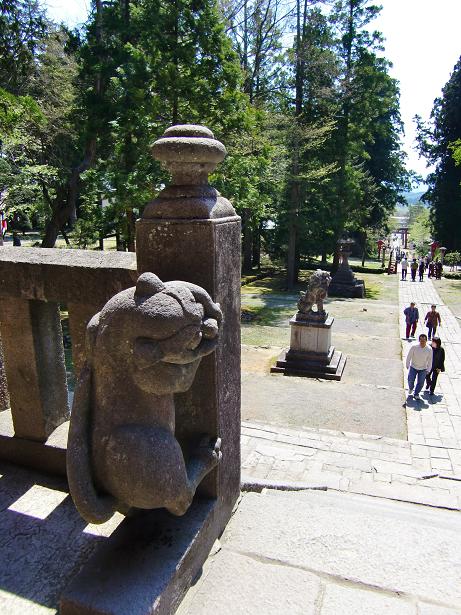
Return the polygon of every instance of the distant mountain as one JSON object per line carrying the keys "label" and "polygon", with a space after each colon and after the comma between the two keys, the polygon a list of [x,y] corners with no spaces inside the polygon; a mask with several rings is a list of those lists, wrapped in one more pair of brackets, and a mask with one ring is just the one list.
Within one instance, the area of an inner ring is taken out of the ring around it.
{"label": "distant mountain", "polygon": [[[413,205],[419,202],[424,193],[425,195],[425,191],[414,191],[412,192],[403,192],[402,194],[405,198],[408,204],[409,205]],[[427,205],[425,204],[423,203],[423,205]]]}

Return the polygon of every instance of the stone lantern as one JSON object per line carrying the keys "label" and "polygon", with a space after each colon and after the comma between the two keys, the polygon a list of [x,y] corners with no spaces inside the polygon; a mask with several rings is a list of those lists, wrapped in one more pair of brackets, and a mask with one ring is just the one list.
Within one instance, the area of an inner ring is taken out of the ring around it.
{"label": "stone lantern", "polygon": [[447,248],[445,247],[441,247],[439,248],[441,256],[441,261],[443,267],[444,261],[444,257],[447,250]]}
{"label": "stone lantern", "polygon": [[329,295],[332,296],[354,298],[363,298],[365,295],[365,288],[364,281],[356,279],[355,275],[350,267],[348,259],[350,257],[354,240],[347,238],[343,238],[338,241],[339,250],[341,262],[339,267],[332,279],[329,289]]}

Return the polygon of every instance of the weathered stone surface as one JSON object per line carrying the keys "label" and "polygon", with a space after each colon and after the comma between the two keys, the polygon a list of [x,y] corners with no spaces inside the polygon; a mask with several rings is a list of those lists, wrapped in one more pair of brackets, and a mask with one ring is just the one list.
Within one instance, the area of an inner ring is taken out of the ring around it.
{"label": "weathered stone surface", "polygon": [[334,322],[334,318],[329,318],[318,327],[317,323],[297,321],[295,317],[290,320],[290,331],[291,335],[290,344],[290,350],[297,351],[318,353],[326,355],[331,347],[331,329]]}
{"label": "weathered stone surface", "polygon": [[0,459],[22,466],[60,476],[66,477],[66,457],[68,422],[62,423],[48,438],[45,442],[39,442],[26,438],[20,438],[14,435],[14,430],[12,417],[10,409],[0,413]]}
{"label": "weathered stone surface", "polygon": [[260,495],[251,493],[244,496],[237,511],[223,536],[222,542],[225,547],[252,557],[267,558],[324,575],[332,575],[392,592],[404,592],[426,601],[457,607],[461,602],[461,519],[458,512],[426,509],[409,504],[385,502],[361,496],[337,495],[315,491],[297,493],[267,492]]}
{"label": "weathered stone surface", "polygon": [[348,259],[351,253],[351,247],[355,241],[347,239],[338,241],[340,251],[341,263],[338,269],[332,279],[329,289],[330,296],[353,298],[361,298],[365,297],[365,285],[363,280],[357,280],[349,264]]}
{"label": "weathered stone surface", "polygon": [[162,510],[146,512],[125,520],[112,535],[110,540],[103,544],[72,581],[63,594],[60,604],[60,615],[174,615],[185,591],[191,583],[205,560],[216,537],[213,532],[217,503],[210,500],[196,499],[183,517],[175,517]]}
{"label": "weathered stone surface", "polygon": [[[324,322],[328,318],[324,308],[323,301],[327,298],[328,287],[331,281],[330,275],[326,272],[319,269],[309,277],[307,292],[302,292],[298,304],[298,312],[295,318],[298,320],[314,320],[320,322]],[[316,312],[312,309],[315,304],[318,306]]]}
{"label": "weathered stone surface", "polygon": [[204,582],[199,582],[197,590],[191,589],[175,615],[205,615],[228,612],[234,615],[248,615],[252,613],[264,615],[313,615],[317,614],[316,605],[320,588],[320,580],[309,572],[281,565],[273,561],[250,557],[224,550],[208,562],[203,574]]}
{"label": "weathered stone surface", "polygon": [[453,615],[459,612],[461,540],[460,534],[461,522],[458,513],[428,510],[416,505],[396,503],[368,497],[312,491],[296,492],[265,491],[261,494],[245,494],[220,541],[221,549],[206,561],[202,575],[186,596],[177,615],[200,615],[211,612],[254,613],[311,613],[314,604],[316,615],[367,615],[371,613],[397,615]]}
{"label": "weathered stone surface", "polygon": [[[177,436],[180,442],[187,441],[193,433],[210,431],[221,435],[224,463],[207,477],[199,489],[201,495],[218,498],[220,520],[216,529],[218,536],[227,521],[240,491],[240,243],[241,239],[240,220],[230,204],[223,204],[222,196],[209,203],[202,203],[196,209],[196,198],[204,190],[208,195],[207,174],[195,166],[183,171],[170,169],[174,176],[173,185],[164,190],[172,190],[168,204],[162,203],[164,191],[143,211],[143,217],[137,224],[138,272],[153,271],[164,280],[183,279],[203,287],[220,306],[223,313],[223,321],[219,344],[214,354],[204,359],[198,369],[194,383],[187,393],[176,395]],[[180,126],[175,132],[175,138],[190,140],[197,128],[188,126],[185,131]],[[187,182],[187,186],[177,184]]]}
{"label": "weathered stone surface", "polygon": [[6,372],[4,362],[3,345],[2,347],[1,336],[0,338],[0,411],[5,410],[10,407],[10,403],[7,382],[6,376]]}
{"label": "weathered stone surface", "polygon": [[58,304],[53,302],[19,300],[15,298],[1,298],[0,303],[0,315],[5,362],[15,433],[18,437],[41,441],[45,441],[55,428],[68,418],[67,389],[62,334]]}
{"label": "weathered stone surface", "polygon": [[[225,157],[226,151],[224,145],[214,138],[213,133],[205,127],[194,125],[179,125],[167,129],[162,137],[155,142],[152,150],[154,157],[161,161],[172,175],[171,185],[162,190],[156,199],[145,207],[142,220],[157,219],[198,219],[202,220],[230,217],[235,217],[235,211],[229,201],[220,195],[216,189],[208,185],[208,176]],[[145,250],[138,245],[138,254]],[[138,233],[138,239],[142,239],[143,233]]]}
{"label": "weathered stone surface", "polygon": [[132,253],[46,248],[25,248],[3,247],[0,251],[0,297],[18,297],[24,299],[60,302],[77,302],[89,304],[103,304],[116,293],[133,285],[137,277],[136,266],[136,255]]}
{"label": "weathered stone surface", "polygon": [[372,588],[367,591],[351,586],[347,587],[336,585],[328,584],[324,594],[321,611],[321,615],[341,615],[339,614],[368,615],[374,613],[378,615],[421,615],[417,611],[414,603],[404,599],[378,592],[374,592]]}
{"label": "weathered stone surface", "polygon": [[105,302],[97,304],[92,303],[88,304],[73,302],[67,305],[69,317],[69,326],[72,343],[72,359],[75,374],[78,376],[83,366],[85,357],[85,341],[87,325],[93,316],[101,310]]}
{"label": "weathered stone surface", "polygon": [[107,521],[116,510],[165,508],[174,514],[183,515],[189,507],[198,485],[220,460],[220,441],[217,433],[196,432],[186,444],[191,457],[186,461],[175,435],[175,409],[173,394],[187,391],[191,386],[202,357],[213,352],[217,345],[221,311],[202,288],[183,282],[163,282],[151,272],[140,275],[136,286],[123,291],[110,300],[88,325],[85,363],[80,373],[75,395],[70,425],[67,460],[69,487],[78,510],[88,522],[99,523]]}
{"label": "weathered stone surface", "polygon": [[111,534],[123,518],[120,514],[116,516],[108,523],[100,526],[87,525],[78,514],[67,492],[67,486],[64,479],[51,478],[30,470],[26,470],[1,462],[0,467],[0,572],[0,612],[5,615],[49,615],[57,613],[59,596],[61,592],[91,555]]}
{"label": "weathered stone surface", "polygon": [[451,609],[453,608],[445,607],[439,605],[424,603],[418,603],[418,615],[459,615],[461,612],[461,608]]}
{"label": "weathered stone surface", "polygon": [[[341,380],[346,362],[346,357],[331,345],[331,330],[334,320],[324,311],[323,302],[326,298],[331,279],[328,273],[319,269],[309,277],[308,290],[302,294],[298,302],[298,311],[290,321],[290,348],[282,352],[278,358],[276,365],[271,368],[271,373],[282,373],[286,375],[320,378],[331,380]],[[312,310],[314,304],[317,304],[317,311]]]}

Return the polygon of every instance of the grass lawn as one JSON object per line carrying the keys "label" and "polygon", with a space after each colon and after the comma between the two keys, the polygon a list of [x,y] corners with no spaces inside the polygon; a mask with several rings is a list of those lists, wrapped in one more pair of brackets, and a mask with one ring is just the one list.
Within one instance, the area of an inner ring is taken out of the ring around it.
{"label": "grass lawn", "polygon": [[457,319],[461,320],[461,280],[453,280],[442,278],[441,280],[433,281],[434,285],[443,301],[451,310]]}

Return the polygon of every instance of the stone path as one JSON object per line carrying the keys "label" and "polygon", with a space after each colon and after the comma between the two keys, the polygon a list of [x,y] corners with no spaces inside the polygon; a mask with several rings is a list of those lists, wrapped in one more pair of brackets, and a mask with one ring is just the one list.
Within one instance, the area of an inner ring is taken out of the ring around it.
{"label": "stone path", "polygon": [[[305,485],[374,496],[457,510],[461,510],[461,331],[457,321],[447,306],[443,304],[432,282],[426,279],[423,283],[395,281],[399,284],[399,308],[401,315],[400,329],[404,334],[403,309],[412,300],[416,301],[423,319],[432,302],[437,305],[442,319],[442,326],[439,331],[446,354],[446,374],[440,374],[435,396],[431,399],[427,394],[419,403],[407,397],[406,408],[409,441],[345,432],[317,429],[296,430],[261,424],[244,422],[242,426],[242,478],[244,483],[258,482],[269,485],[278,483],[281,489],[287,484],[299,483],[299,487]],[[403,366],[410,343],[402,338],[403,367],[406,387],[406,371]],[[417,334],[425,330],[420,324]]]}

